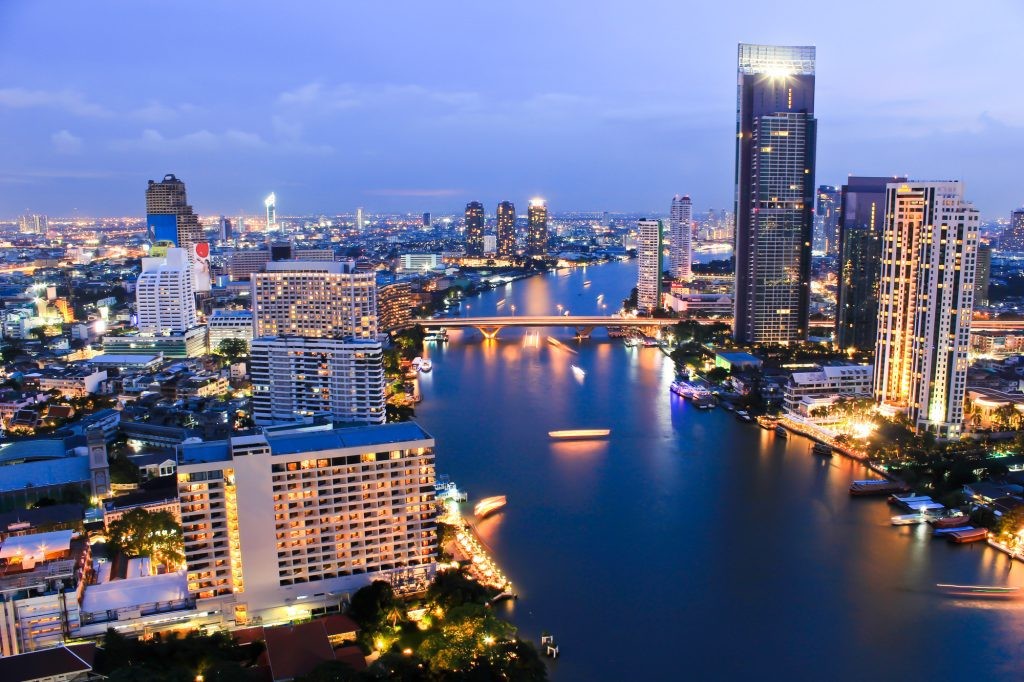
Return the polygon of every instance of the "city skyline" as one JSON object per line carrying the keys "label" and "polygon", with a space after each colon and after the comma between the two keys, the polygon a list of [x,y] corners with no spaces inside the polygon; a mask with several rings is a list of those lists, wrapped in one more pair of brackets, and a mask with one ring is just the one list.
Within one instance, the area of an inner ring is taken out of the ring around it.
{"label": "city skyline", "polygon": [[[0,115],[11,152],[0,167],[0,214],[101,215],[137,214],[137,179],[173,172],[189,180],[199,214],[255,214],[269,190],[276,191],[283,216],[365,208],[369,213],[451,211],[472,200],[543,195],[559,210],[654,211],[682,187],[702,206],[731,206],[733,92],[729,86],[736,43],[806,44],[818,47],[819,75],[816,114],[820,121],[817,183],[840,186],[849,174],[962,179],[985,218],[1004,217],[1024,200],[1011,168],[1020,148],[1021,96],[999,84],[1011,82],[1013,66],[997,55],[1011,40],[1020,8],[1006,1],[975,9],[928,12],[872,3],[840,24],[764,31],[755,17],[721,8],[692,9],[651,2],[643,9],[605,9],[581,15],[572,8],[544,8],[545,22],[534,22],[537,8],[527,3],[510,10],[474,7],[470,12],[417,7],[387,15],[359,8],[236,13],[226,8],[184,9],[195,35],[195,48],[175,55],[175,69],[166,69],[149,45],[172,40],[173,22],[163,21],[164,7],[132,7],[116,23],[69,3],[56,10],[18,2],[5,5],[0,17],[12,31],[0,54],[13,78],[0,89]],[[944,26],[951,14],[975,46],[971,59],[950,59],[928,43],[929,27],[893,41],[904,17]],[[241,32],[266,32],[270,15],[281,50],[293,45],[287,65],[278,51],[227,50],[220,27],[229,21]],[[503,15],[508,29],[492,44],[481,44],[476,64],[465,64],[457,36]],[[385,27],[396,42],[423,38],[427,49],[420,64],[372,49]],[[656,38],[686,12],[688,25],[703,26],[681,49]],[[74,58],[81,33],[105,42],[102,62],[83,62]],[[867,30],[888,47],[884,54],[845,49]],[[336,25],[360,25],[344,44],[316,38]],[[640,33],[655,47],[642,53],[605,49],[609,43],[626,45]],[[885,76],[898,63],[914,63],[915,79],[898,81]],[[530,35],[544,47],[535,51],[504,50]],[[655,171],[633,174],[629,161],[638,155]],[[42,25],[48,32],[47,52],[40,54],[34,39]],[[815,5],[803,2],[786,13],[808,16]],[[959,85],[955,102],[944,95],[952,81]],[[476,159],[501,157],[502,164],[478,164]],[[223,65],[214,74],[204,67],[212,61]],[[473,155],[453,153],[470,145]],[[883,10],[892,22],[874,19]]]}

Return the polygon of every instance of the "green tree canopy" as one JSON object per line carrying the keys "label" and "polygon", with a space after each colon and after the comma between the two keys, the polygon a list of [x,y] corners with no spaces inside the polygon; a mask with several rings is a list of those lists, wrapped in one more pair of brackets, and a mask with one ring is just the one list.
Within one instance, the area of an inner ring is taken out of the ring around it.
{"label": "green tree canopy", "polygon": [[226,357],[232,363],[236,362],[240,358],[249,356],[249,344],[245,339],[233,338],[225,338],[217,345],[217,353]]}
{"label": "green tree canopy", "polygon": [[183,536],[181,527],[170,512],[165,511],[149,512],[140,508],[130,510],[108,526],[108,540],[114,548],[129,556],[138,557],[148,557],[156,562],[176,566],[182,564],[184,560]]}

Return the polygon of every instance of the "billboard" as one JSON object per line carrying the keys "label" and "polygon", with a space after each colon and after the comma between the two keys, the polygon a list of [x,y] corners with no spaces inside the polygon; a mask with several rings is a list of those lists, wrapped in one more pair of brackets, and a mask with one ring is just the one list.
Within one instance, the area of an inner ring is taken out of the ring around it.
{"label": "billboard", "polygon": [[210,247],[208,242],[198,242],[192,246],[191,251],[194,290],[197,292],[209,292],[211,288]]}
{"label": "billboard", "polygon": [[177,246],[178,235],[177,222],[177,216],[168,214],[147,214],[147,229],[150,240],[154,242],[163,241],[168,241]]}

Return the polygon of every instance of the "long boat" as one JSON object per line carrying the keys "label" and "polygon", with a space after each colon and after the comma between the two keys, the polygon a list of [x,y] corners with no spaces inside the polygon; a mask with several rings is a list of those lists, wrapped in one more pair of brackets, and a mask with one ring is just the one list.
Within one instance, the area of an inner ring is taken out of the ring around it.
{"label": "long boat", "polygon": [[563,430],[549,431],[548,434],[550,438],[558,440],[577,440],[600,439],[606,438],[610,435],[611,429],[574,429],[572,430]]}
{"label": "long boat", "polygon": [[899,482],[882,479],[871,479],[869,480],[859,480],[852,483],[849,490],[850,494],[854,496],[887,495],[897,492],[906,492],[909,488],[904,484]]}
{"label": "long boat", "polygon": [[972,543],[985,540],[989,534],[986,528],[973,528],[971,529],[956,530],[951,532],[947,535],[948,541],[958,544]]}
{"label": "long boat", "polygon": [[959,596],[975,598],[996,599],[1015,599],[1022,596],[1021,588],[1016,586],[981,586],[971,585],[937,584],[936,587],[945,594],[953,596]]}
{"label": "long boat", "polygon": [[937,529],[952,528],[958,528],[966,526],[970,523],[969,517],[965,515],[953,515],[942,517],[933,517],[928,520],[932,527]]}
{"label": "long boat", "polygon": [[941,537],[950,535],[952,533],[960,531],[967,531],[978,530],[971,526],[966,524],[962,526],[950,528],[942,528],[934,529],[932,533],[933,537]]}

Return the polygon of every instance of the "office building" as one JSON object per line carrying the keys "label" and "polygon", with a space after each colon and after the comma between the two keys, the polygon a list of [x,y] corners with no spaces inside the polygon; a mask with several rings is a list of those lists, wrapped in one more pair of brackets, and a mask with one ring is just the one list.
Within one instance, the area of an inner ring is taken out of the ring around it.
{"label": "office building", "polygon": [[227,621],[242,626],[257,618],[264,622],[309,617],[313,610],[336,606],[340,598],[376,580],[388,581],[399,591],[421,589],[434,576],[437,545],[434,488],[434,439],[412,421],[378,426],[349,428],[312,427],[266,430],[262,435],[238,436],[228,440],[182,445],[178,452],[178,488],[184,537],[188,592],[205,612],[220,610]]}
{"label": "office building", "polygon": [[814,192],[816,121],[814,117],[815,48],[739,44],[736,159],[735,256],[736,278],[734,336],[738,341],[756,343],[785,343],[804,340],[808,332],[811,245]]}
{"label": "office building", "polygon": [[266,227],[267,231],[276,229],[277,225],[276,216],[276,196],[273,192],[265,198],[264,202],[266,213]]}
{"label": "office building", "polygon": [[218,221],[218,240],[223,242],[229,240],[233,237],[231,220],[222,215]]}
{"label": "office building", "polygon": [[444,266],[442,255],[437,253],[405,253],[399,255],[396,271],[401,272],[413,272],[422,273],[441,268]]}
{"label": "office building", "polygon": [[356,212],[356,229],[361,232],[364,230],[365,224],[364,210],[363,207],[357,207]]}
{"label": "office building", "polygon": [[673,279],[683,282],[689,282],[692,278],[692,203],[689,196],[674,195],[670,211],[670,229],[669,240],[670,244],[669,271]]}
{"label": "office building", "polygon": [[817,189],[812,248],[813,252],[828,255],[838,255],[839,249],[839,222],[841,210],[841,197],[840,190],[834,186],[822,185]]}
{"label": "office building", "polygon": [[1024,208],[1011,211],[1010,224],[1002,234],[999,241],[999,246],[1001,250],[1020,252],[1024,252]]}
{"label": "office building", "polygon": [[990,245],[978,243],[975,276],[974,303],[975,308],[989,306],[989,291],[990,283],[992,250]]}
{"label": "office building", "polygon": [[246,310],[215,309],[207,319],[208,336],[210,349],[215,351],[223,340],[230,339],[237,339],[249,342],[253,339],[253,321],[252,311]]}
{"label": "office building", "polygon": [[467,204],[465,210],[465,227],[466,255],[473,257],[478,257],[484,255],[484,227],[485,223],[484,208],[482,203],[474,201]]}
{"label": "office building", "polygon": [[514,204],[506,200],[498,204],[497,213],[497,257],[502,258],[514,258],[517,252],[516,241],[516,214]]}
{"label": "office building", "polygon": [[886,215],[883,228],[874,386],[875,399],[888,411],[904,411],[918,430],[944,437],[958,437],[963,425],[970,326],[972,314],[979,225],[978,211],[965,201],[961,182],[909,182],[887,186]]}
{"label": "office building", "polygon": [[266,263],[266,271],[253,273],[251,277],[254,338],[269,336],[291,336],[376,339],[378,330],[375,274],[371,272],[356,272],[353,262],[282,261]]}
{"label": "office building", "polygon": [[287,423],[318,415],[329,415],[334,421],[365,424],[385,423],[384,379],[381,344],[377,341],[302,337],[265,337],[254,339],[251,345],[250,373],[252,380],[252,415],[257,424]]}
{"label": "office building", "polygon": [[136,285],[136,310],[138,318],[137,326],[141,332],[156,334],[184,333],[198,324],[193,286],[193,279],[186,251],[181,248],[169,248],[165,257],[142,258],[142,270]]}
{"label": "office building", "polygon": [[251,274],[263,271],[271,258],[271,252],[267,249],[242,249],[231,252],[227,257],[229,278],[234,281],[242,281],[251,279]]}
{"label": "office building", "polygon": [[886,187],[889,183],[906,181],[901,177],[872,177],[850,176],[841,189],[839,226],[840,232],[838,305],[836,319],[836,341],[840,349],[873,350],[876,344],[878,313],[878,282],[881,254],[881,233],[885,218]]}
{"label": "office building", "polygon": [[407,324],[411,319],[413,305],[411,288],[409,282],[395,282],[378,287],[377,297],[378,305],[378,324],[381,332],[388,332]]}
{"label": "office building", "polygon": [[185,183],[169,173],[159,182],[149,180],[146,193],[147,230],[152,242],[169,241],[175,246],[188,250],[193,245],[203,240],[203,231],[198,219],[187,201]]}
{"label": "office building", "polygon": [[530,199],[528,210],[527,255],[541,258],[547,254],[548,238],[548,228],[547,224],[548,214],[545,200],[538,198]]}
{"label": "office building", "polygon": [[424,212],[422,215],[422,226],[427,227],[431,226],[431,214],[428,212]]}
{"label": "office building", "polygon": [[18,221],[19,232],[23,234],[29,234],[44,235],[48,228],[48,218],[46,215],[32,214],[28,214],[19,216]]}
{"label": "office building", "polygon": [[662,221],[658,220],[640,219],[637,224],[638,240],[638,254],[637,311],[642,314],[650,314],[661,305],[662,252],[663,248],[663,228]]}

